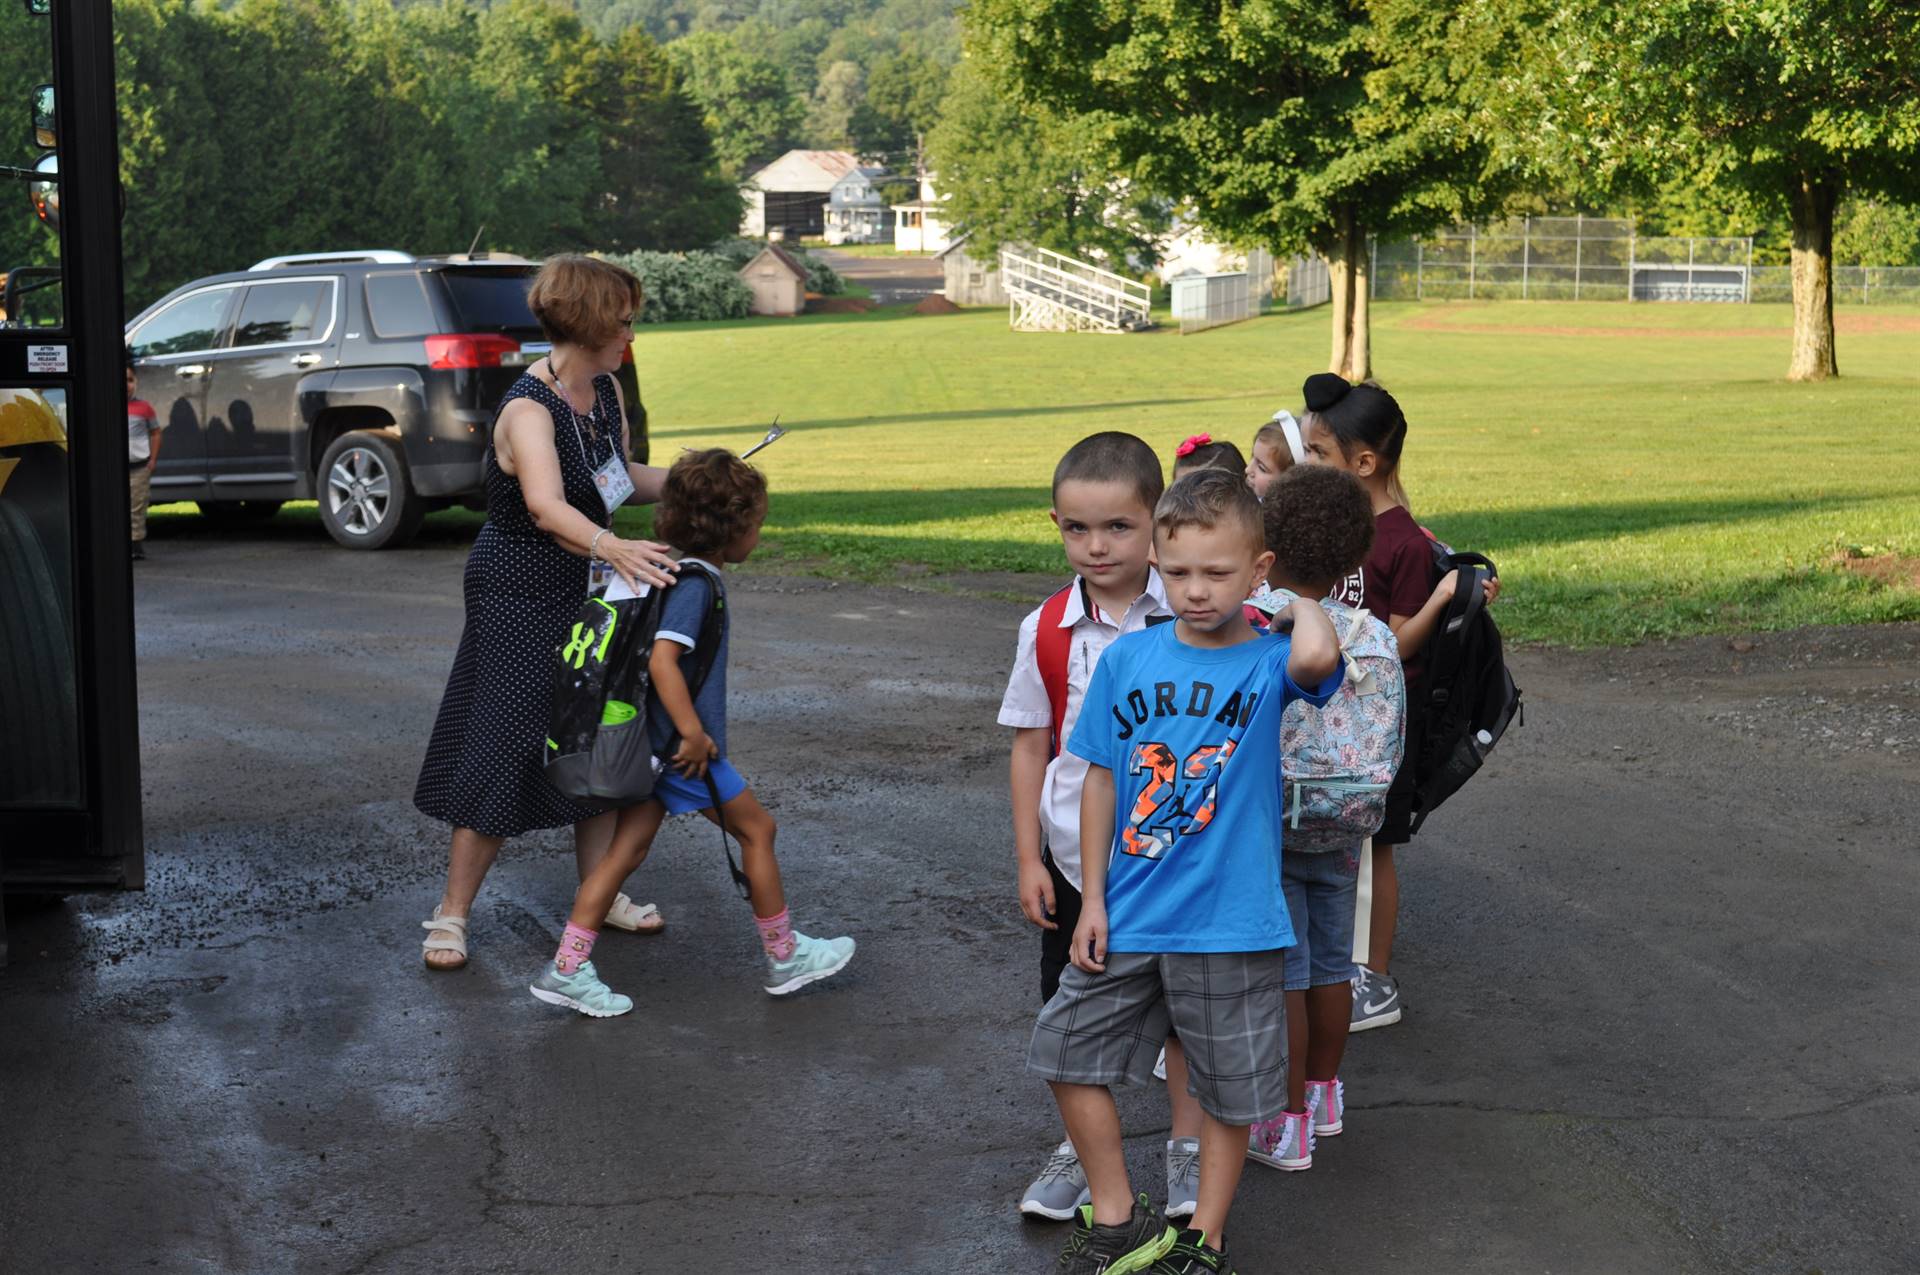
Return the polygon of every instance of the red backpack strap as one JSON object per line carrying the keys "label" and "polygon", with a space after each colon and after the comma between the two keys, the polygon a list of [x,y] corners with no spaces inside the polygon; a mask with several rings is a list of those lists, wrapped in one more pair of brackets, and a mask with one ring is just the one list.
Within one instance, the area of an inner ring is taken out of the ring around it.
{"label": "red backpack strap", "polygon": [[1047,599],[1040,609],[1035,642],[1036,661],[1050,704],[1052,719],[1050,738],[1052,755],[1058,757],[1062,747],[1061,732],[1068,698],[1068,669],[1073,629],[1062,626],[1068,600],[1078,581],[1063,588]]}

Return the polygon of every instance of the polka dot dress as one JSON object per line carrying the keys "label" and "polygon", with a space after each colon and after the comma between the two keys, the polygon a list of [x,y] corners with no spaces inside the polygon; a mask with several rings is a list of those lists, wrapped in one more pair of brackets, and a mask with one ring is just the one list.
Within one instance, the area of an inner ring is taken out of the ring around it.
{"label": "polka dot dress", "polygon": [[[542,766],[554,655],[588,593],[588,560],[565,550],[533,522],[517,479],[501,470],[490,447],[484,462],[488,515],[469,554],[464,577],[465,624],[413,798],[420,811],[453,825],[496,837],[572,824],[598,813],[598,808],[563,797],[545,778]],[[571,409],[555,391],[529,372],[518,379],[501,403],[527,397],[545,407],[555,422],[554,436],[567,502],[600,526],[610,522],[593,482],[593,472],[617,452],[619,410],[611,376],[596,378],[594,409],[575,432]]]}

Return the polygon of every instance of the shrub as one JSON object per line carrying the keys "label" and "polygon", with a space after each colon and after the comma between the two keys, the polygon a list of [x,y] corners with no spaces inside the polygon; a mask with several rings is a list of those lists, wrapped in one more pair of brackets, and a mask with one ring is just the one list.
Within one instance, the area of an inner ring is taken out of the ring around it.
{"label": "shrub", "polygon": [[727,256],[714,252],[673,253],[638,251],[625,254],[608,254],[607,259],[632,271],[641,279],[647,297],[637,320],[643,324],[744,318],[750,313],[751,291],[737,276],[738,266]]}

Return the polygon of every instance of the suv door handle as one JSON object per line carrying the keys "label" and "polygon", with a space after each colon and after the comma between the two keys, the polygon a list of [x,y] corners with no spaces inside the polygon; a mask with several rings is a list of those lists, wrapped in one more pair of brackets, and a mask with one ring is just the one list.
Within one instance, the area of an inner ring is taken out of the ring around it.
{"label": "suv door handle", "polygon": [[194,364],[176,366],[175,373],[176,377],[182,379],[191,379],[206,376],[209,370],[206,365]]}
{"label": "suv door handle", "polygon": [[314,352],[306,352],[292,356],[291,363],[297,367],[311,367],[321,362],[322,355]]}

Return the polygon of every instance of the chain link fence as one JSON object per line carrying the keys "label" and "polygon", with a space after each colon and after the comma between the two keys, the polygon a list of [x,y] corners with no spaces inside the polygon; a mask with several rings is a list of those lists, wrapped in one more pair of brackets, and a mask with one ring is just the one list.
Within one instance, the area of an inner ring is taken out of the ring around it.
{"label": "chain link fence", "polygon": [[[1416,241],[1374,242],[1370,247],[1370,296],[1385,300],[1464,299],[1663,301],[1766,303],[1791,301],[1791,267],[1754,265],[1751,237],[1640,236],[1631,220],[1580,216],[1527,218],[1450,230]],[[1834,299],[1842,304],[1920,303],[1920,267],[1834,267]],[[1325,261],[1296,257],[1288,270],[1288,307],[1299,308],[1328,300]]]}

